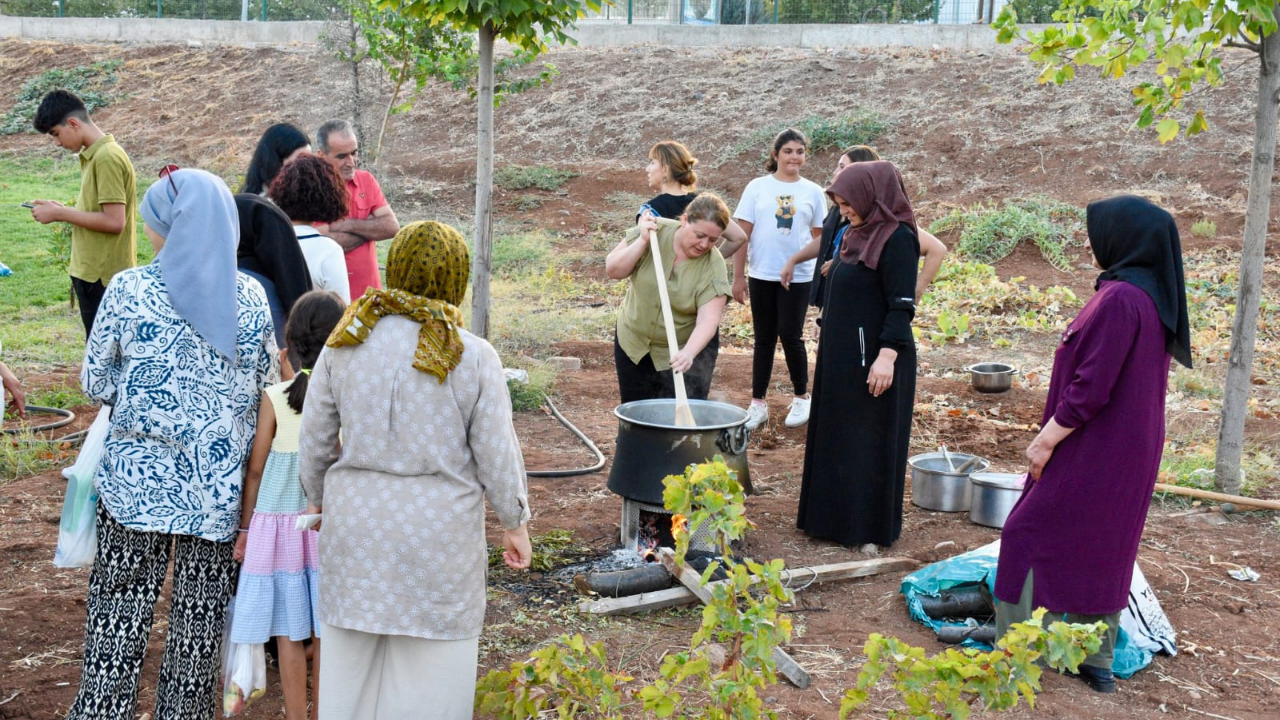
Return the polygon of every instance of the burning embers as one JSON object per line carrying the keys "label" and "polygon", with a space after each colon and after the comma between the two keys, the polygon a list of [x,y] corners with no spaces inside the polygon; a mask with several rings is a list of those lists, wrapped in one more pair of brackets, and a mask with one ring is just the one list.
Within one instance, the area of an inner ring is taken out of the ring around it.
{"label": "burning embers", "polygon": [[636,550],[646,562],[658,562],[658,547],[675,548],[675,532],[687,528],[687,518],[679,514],[672,515],[664,512],[651,512],[641,508],[638,519],[639,524]]}
{"label": "burning embers", "polygon": [[[687,517],[674,515],[664,508],[624,498],[622,508],[620,543],[624,551],[633,550],[639,554],[648,562],[656,562],[658,547],[675,548],[674,528],[687,528]],[[690,539],[690,550],[708,552],[714,551],[714,540],[709,530],[699,529]]]}

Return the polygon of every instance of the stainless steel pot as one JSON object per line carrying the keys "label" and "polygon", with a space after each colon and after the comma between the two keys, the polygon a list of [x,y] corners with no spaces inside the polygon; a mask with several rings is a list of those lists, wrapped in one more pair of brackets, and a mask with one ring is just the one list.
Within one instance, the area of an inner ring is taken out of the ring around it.
{"label": "stainless steel pot", "polygon": [[991,527],[1002,528],[1009,514],[1023,492],[1025,480],[1025,474],[977,472],[970,475],[970,520],[975,523]]}
{"label": "stainless steel pot", "polygon": [[963,368],[971,374],[971,382],[975,390],[986,393],[994,393],[1005,392],[1011,388],[1012,376],[1019,372],[1017,368],[1003,363],[980,363]]}
{"label": "stainless steel pot", "polygon": [[[976,456],[950,451],[951,465],[940,451],[913,456],[909,460],[912,477],[912,503],[925,509],[947,512],[960,512],[970,509],[969,480],[970,472],[960,473],[953,470]],[[989,462],[980,458],[971,471],[980,472],[989,468]]]}
{"label": "stainless steel pot", "polygon": [[661,507],[663,503],[663,479],[669,475],[683,473],[688,465],[705,462],[721,454],[727,467],[735,472],[746,493],[751,495],[752,489],[746,452],[751,432],[746,429],[747,412],[742,408],[725,403],[701,400],[689,400],[695,427],[675,426],[675,399],[654,399],[624,403],[614,410],[619,422],[614,456],[607,486],[613,492],[629,499]]}

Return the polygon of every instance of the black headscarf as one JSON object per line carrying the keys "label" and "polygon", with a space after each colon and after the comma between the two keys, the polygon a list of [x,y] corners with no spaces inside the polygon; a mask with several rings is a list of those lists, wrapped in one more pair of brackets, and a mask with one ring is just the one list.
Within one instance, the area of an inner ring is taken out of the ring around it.
{"label": "black headscarf", "polygon": [[311,277],[291,221],[277,206],[260,196],[242,193],[235,196],[240,225],[240,240],[237,253],[237,264],[239,268],[256,273],[272,281],[275,285],[282,309],[286,316],[298,298],[312,289]]}
{"label": "black headscarf", "polygon": [[1180,240],[1175,221],[1169,213],[1144,198],[1133,196],[1119,196],[1088,204],[1086,212],[1089,241],[1095,258],[1103,269],[1095,287],[1105,280],[1122,280],[1140,288],[1152,298],[1162,323],[1168,331],[1167,353],[1187,368],[1192,368],[1189,334],[1189,323]]}

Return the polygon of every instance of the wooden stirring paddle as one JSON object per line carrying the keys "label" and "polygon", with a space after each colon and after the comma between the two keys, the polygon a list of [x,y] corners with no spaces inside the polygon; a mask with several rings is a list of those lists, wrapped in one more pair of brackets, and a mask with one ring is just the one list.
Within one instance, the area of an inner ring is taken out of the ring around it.
{"label": "wooden stirring paddle", "polygon": [[[679,350],[668,293],[667,280],[655,228],[649,232],[649,244],[654,264],[670,354],[672,358]],[[672,368],[676,400],[674,424],[681,427],[695,427],[696,425],[687,396],[683,374]]]}

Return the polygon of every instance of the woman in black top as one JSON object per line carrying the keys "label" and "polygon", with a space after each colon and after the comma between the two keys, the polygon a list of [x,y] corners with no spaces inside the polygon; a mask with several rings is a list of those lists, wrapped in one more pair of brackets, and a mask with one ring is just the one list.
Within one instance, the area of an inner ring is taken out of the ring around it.
{"label": "woman in black top", "polygon": [[659,193],[646,204],[660,217],[677,220],[697,194],[697,176],[693,169],[697,161],[683,144],[670,140],[656,143],[649,152],[649,162],[645,169],[648,186]]}
{"label": "woman in black top", "polygon": [[809,536],[833,540],[847,546],[890,545],[900,536],[906,467],[915,387],[916,354],[911,328],[920,251],[914,214],[898,171],[890,162],[856,162],[839,173],[827,191],[849,224],[828,275],[824,325],[818,351],[797,524]]}
{"label": "woman in black top", "polygon": [[311,154],[311,146],[306,134],[296,127],[287,123],[280,123],[271,126],[264,132],[256,147],[239,193],[263,195],[283,166],[301,154]]}
{"label": "woman in black top", "polygon": [[[641,208],[642,213],[647,209],[660,218],[678,220],[697,195],[697,176],[693,168],[698,162],[684,145],[677,141],[669,140],[656,143],[649,152],[650,161],[646,167],[646,177],[649,187],[660,192]],[[745,232],[731,219],[718,247],[723,257],[730,258],[746,241]]]}

